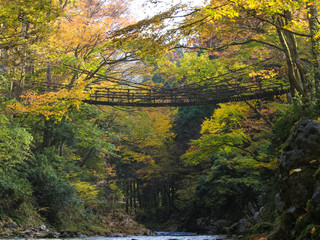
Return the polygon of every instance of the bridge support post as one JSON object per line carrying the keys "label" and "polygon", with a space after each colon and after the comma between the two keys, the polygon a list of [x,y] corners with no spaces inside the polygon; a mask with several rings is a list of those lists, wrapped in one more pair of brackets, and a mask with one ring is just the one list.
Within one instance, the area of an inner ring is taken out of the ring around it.
{"label": "bridge support post", "polygon": [[130,100],[130,89],[128,89],[127,92],[127,101],[129,104]]}

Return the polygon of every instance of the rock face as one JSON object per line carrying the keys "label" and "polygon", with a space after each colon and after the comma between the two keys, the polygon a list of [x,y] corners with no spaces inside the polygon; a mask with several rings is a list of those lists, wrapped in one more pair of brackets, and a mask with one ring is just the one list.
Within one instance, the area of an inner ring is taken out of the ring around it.
{"label": "rock face", "polygon": [[231,222],[227,220],[217,220],[209,218],[200,218],[196,219],[195,229],[192,229],[195,231],[199,233],[214,234],[220,234],[225,233],[227,232],[227,228],[231,225]]}
{"label": "rock face", "polygon": [[299,213],[303,212],[306,207],[306,203],[316,193],[318,188],[314,174],[319,165],[320,159],[320,122],[316,121],[309,121],[305,120],[300,122],[296,125],[289,138],[286,146],[280,160],[280,172],[281,176],[280,183],[280,199],[278,199],[284,203],[283,211],[288,210]]}
{"label": "rock face", "polygon": [[[292,131],[280,159],[280,192],[275,198],[275,204],[281,216],[281,222],[278,231],[269,239],[279,239],[283,240],[288,239],[299,239],[297,236],[293,238],[290,232],[293,228],[296,229],[298,223],[297,219],[302,219],[304,216],[309,215],[308,221],[309,228],[313,223],[307,206],[312,200],[314,208],[318,207],[316,205],[320,203],[320,192],[319,181],[317,176],[320,160],[320,122],[311,120],[303,120],[296,125]],[[297,230],[295,234],[299,233]]]}

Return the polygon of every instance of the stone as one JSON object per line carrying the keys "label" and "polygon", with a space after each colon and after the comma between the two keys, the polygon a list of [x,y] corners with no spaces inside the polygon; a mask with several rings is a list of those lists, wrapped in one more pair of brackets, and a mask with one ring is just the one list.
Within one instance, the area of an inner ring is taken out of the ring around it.
{"label": "stone", "polygon": [[240,219],[238,227],[238,232],[240,233],[244,233],[246,229],[246,219]]}
{"label": "stone", "polygon": [[315,204],[319,204],[320,202],[320,186],[317,186],[312,196],[312,202]]}
{"label": "stone", "polygon": [[270,235],[270,239],[274,240],[285,239],[289,239],[289,233],[295,220],[306,214],[307,201],[311,200],[316,204],[320,204],[320,189],[315,176],[320,162],[320,122],[312,120],[305,120],[298,122],[291,132],[289,137],[286,143],[282,154],[280,158],[280,162],[279,166],[280,170],[280,193],[275,196],[275,204],[279,212],[281,212],[281,221],[278,227],[273,234]]}
{"label": "stone", "polygon": [[292,208],[291,206],[288,210],[289,213],[294,213],[296,210],[296,208],[292,206]]}
{"label": "stone", "polygon": [[41,225],[37,228],[39,228],[39,230],[44,231],[48,231],[49,230],[47,226],[45,225]]}
{"label": "stone", "polygon": [[320,201],[320,188],[318,191],[314,191],[316,182],[314,176],[316,166],[320,159],[320,121],[305,120],[299,122],[294,128],[290,135],[283,153],[280,159],[280,172],[281,176],[280,181],[280,194],[278,199],[275,199],[277,209],[281,212],[285,209],[296,209],[292,212],[301,212],[306,206],[307,201],[312,198],[316,201]]}
{"label": "stone", "polygon": [[88,235],[80,234],[75,237],[79,238],[87,238],[87,236]]}
{"label": "stone", "polygon": [[232,224],[229,229],[232,233],[241,234],[239,233],[244,233],[246,229],[246,221],[247,223],[246,219],[240,219],[239,222]]}
{"label": "stone", "polygon": [[50,232],[46,234],[42,237],[47,238],[60,238],[61,234],[57,232]]}
{"label": "stone", "polygon": [[35,235],[37,238],[41,238],[46,236],[47,234],[44,232],[36,232]]}
{"label": "stone", "polygon": [[19,236],[25,238],[34,238],[35,234],[36,233],[31,230],[25,230],[27,231],[22,231]]}
{"label": "stone", "polygon": [[280,193],[276,194],[275,199],[275,204],[276,208],[279,212],[283,212],[284,210],[285,203],[281,200],[280,194],[278,194]]}
{"label": "stone", "polygon": [[122,234],[112,234],[108,235],[108,237],[124,237],[124,235]]}
{"label": "stone", "polygon": [[283,153],[280,158],[280,166],[279,166],[281,174],[287,176],[289,175],[290,170],[298,167],[305,164],[303,157],[304,157],[304,153],[303,150],[299,149],[296,149],[286,152]]}
{"label": "stone", "polygon": [[208,217],[206,218],[199,218],[195,220],[196,223],[193,230],[199,233],[206,233],[212,235],[226,233],[227,231],[228,226],[232,225],[231,224],[231,222],[227,220],[223,219],[215,219]]}
{"label": "stone", "polygon": [[201,226],[203,224],[204,220],[204,218],[199,218],[197,219],[196,220],[196,225]]}
{"label": "stone", "polygon": [[225,232],[228,225],[229,227],[230,225],[230,221],[222,219],[221,220],[217,220],[213,221],[211,225],[210,226],[210,230],[212,234],[220,234]]}
{"label": "stone", "polygon": [[250,212],[251,216],[253,216],[256,211],[255,207],[253,206],[252,202],[249,202],[247,207],[249,212]]}
{"label": "stone", "polygon": [[71,236],[69,233],[65,232],[64,231],[61,235],[62,238],[70,238]]}
{"label": "stone", "polygon": [[7,223],[3,226],[6,228],[10,228],[11,230],[17,228],[18,226],[18,224],[16,222],[12,221]]}

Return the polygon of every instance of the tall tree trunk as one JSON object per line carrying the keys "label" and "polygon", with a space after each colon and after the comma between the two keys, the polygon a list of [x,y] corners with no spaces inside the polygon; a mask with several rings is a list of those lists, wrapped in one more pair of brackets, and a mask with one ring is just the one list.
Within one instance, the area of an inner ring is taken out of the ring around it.
{"label": "tall tree trunk", "polygon": [[49,90],[50,92],[52,85],[52,70],[51,63],[48,63],[46,73],[46,78],[47,90]]}
{"label": "tall tree trunk", "polygon": [[161,198],[162,206],[165,207],[167,206],[166,191],[166,185],[165,180],[162,185],[161,192]]}
{"label": "tall tree trunk", "polygon": [[95,148],[93,147],[91,148],[90,149],[85,152],[87,153],[85,153],[83,158],[79,165],[81,167],[83,167],[87,162],[90,158],[92,154],[93,153],[94,153]]}
{"label": "tall tree trunk", "polygon": [[126,208],[126,213],[129,213],[129,199],[128,201],[129,195],[129,185],[127,180],[125,183],[125,194]]}
{"label": "tall tree trunk", "polygon": [[320,31],[320,28],[318,18],[318,14],[315,1],[313,1],[308,4],[307,3],[309,27],[311,38],[311,44],[312,62],[314,79],[314,83],[315,93],[317,100],[320,100],[320,68],[319,57],[320,45],[319,40],[315,38],[317,33]]}
{"label": "tall tree trunk", "polygon": [[142,208],[143,207],[142,202],[141,196],[140,193],[140,185],[138,180],[137,183],[137,196],[138,200],[139,208]]}
{"label": "tall tree trunk", "polygon": [[157,209],[158,207],[157,199],[158,191],[154,191],[157,189],[153,189],[153,197],[154,205],[154,209]]}
{"label": "tall tree trunk", "polygon": [[[294,34],[288,31],[282,29],[292,20],[292,16],[291,12],[287,11],[284,14],[285,18],[279,15],[274,18],[276,22],[281,28],[277,27],[277,32],[283,49],[286,57],[288,76],[290,84],[298,93],[302,97],[302,101],[303,105],[308,106],[311,100],[310,98],[311,92],[311,84],[309,84],[306,77],[306,73],[301,62],[298,52],[296,39]],[[294,92],[290,93],[294,96]]]}
{"label": "tall tree trunk", "polygon": [[132,185],[132,181],[129,181],[129,195],[130,209],[130,215],[133,207],[133,192]]}
{"label": "tall tree trunk", "polygon": [[50,147],[52,145],[53,139],[53,121],[51,120],[45,120],[44,124],[43,137],[42,148]]}
{"label": "tall tree trunk", "polygon": [[133,185],[133,201],[134,213],[136,213],[136,207],[137,209],[136,201],[136,197],[137,199],[136,194],[136,182],[134,179],[132,183]]}
{"label": "tall tree trunk", "polygon": [[64,141],[61,140],[61,142],[60,140],[57,146],[57,154],[60,156],[64,155],[63,154]]}

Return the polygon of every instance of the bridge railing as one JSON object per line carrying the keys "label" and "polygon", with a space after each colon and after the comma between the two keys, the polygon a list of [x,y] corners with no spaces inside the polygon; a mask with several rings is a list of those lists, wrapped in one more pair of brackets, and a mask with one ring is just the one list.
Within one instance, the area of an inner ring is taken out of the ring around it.
{"label": "bridge railing", "polygon": [[123,105],[127,104],[132,105],[146,104],[147,105],[166,104],[171,105],[178,104],[204,104],[208,102],[215,102],[238,101],[248,99],[261,98],[285,93],[289,89],[280,84],[276,84],[265,86],[250,84],[243,85],[239,84],[220,84],[220,85],[198,88],[184,87],[168,89],[167,88],[155,89],[149,88],[151,89],[109,88],[96,88],[89,101],[102,102],[112,105]]}

